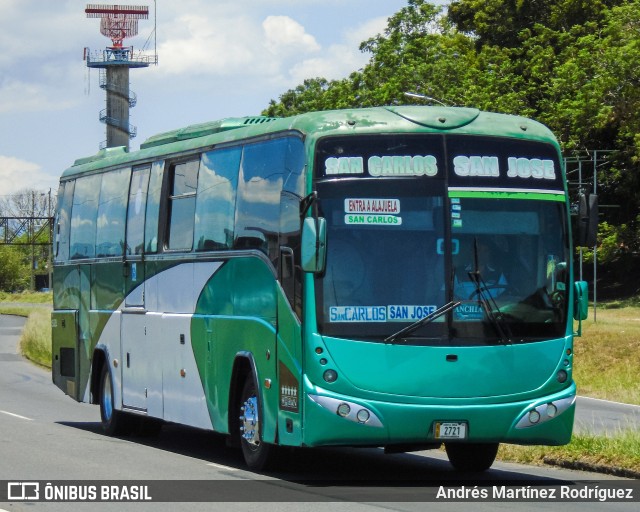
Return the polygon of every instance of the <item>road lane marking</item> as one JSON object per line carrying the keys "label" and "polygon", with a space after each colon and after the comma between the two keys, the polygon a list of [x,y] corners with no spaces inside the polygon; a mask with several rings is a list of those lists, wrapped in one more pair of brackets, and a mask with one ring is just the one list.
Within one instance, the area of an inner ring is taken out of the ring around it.
{"label": "road lane marking", "polygon": [[231,467],[214,463],[209,463],[206,465],[211,466],[220,469],[231,471],[236,471],[239,469]]}
{"label": "road lane marking", "polygon": [[578,395],[578,398],[581,399],[587,400],[598,401],[617,405],[626,406],[634,408],[640,408],[640,405],[631,404],[613,401],[603,399],[588,397]]}
{"label": "road lane marking", "polygon": [[31,421],[33,421],[33,419],[13,413],[7,411],[1,410],[0,409],[0,413],[2,413],[11,416],[21,419]]}

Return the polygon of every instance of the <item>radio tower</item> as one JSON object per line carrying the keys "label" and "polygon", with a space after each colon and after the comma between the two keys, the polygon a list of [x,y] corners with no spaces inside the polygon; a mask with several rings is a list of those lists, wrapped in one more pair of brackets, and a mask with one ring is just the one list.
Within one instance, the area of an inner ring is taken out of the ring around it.
{"label": "radio tower", "polygon": [[123,47],[123,40],[138,34],[138,19],[148,19],[149,11],[148,6],[108,5],[88,4],[85,11],[88,18],[100,18],[100,33],[112,40],[112,46],[92,55],[89,48],[85,48],[85,58],[88,68],[100,68],[100,87],[106,91],[106,108],[100,112],[99,119],[106,124],[106,143],[101,144],[101,147],[110,147],[125,146],[128,151],[130,139],[136,136],[136,128],[129,123],[129,109],[136,105],[136,95],[129,90],[129,69],[147,67],[152,63],[157,64],[157,54],[152,57],[139,52],[134,55],[133,47]]}

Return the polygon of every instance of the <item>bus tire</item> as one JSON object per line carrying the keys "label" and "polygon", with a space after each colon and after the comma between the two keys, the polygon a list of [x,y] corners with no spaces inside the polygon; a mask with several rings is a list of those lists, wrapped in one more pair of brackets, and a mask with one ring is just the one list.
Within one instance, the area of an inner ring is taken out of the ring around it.
{"label": "bus tire", "polygon": [[109,436],[114,436],[128,433],[130,425],[129,419],[125,413],[116,409],[114,405],[114,396],[113,381],[110,369],[109,364],[105,363],[102,367],[100,382],[100,398],[99,402],[100,406],[101,422],[103,433]]}
{"label": "bus tire", "polygon": [[456,470],[467,472],[481,472],[489,469],[495,460],[498,451],[499,443],[445,443],[446,452],[450,462]]}
{"label": "bus tire", "polygon": [[266,443],[262,441],[262,422],[261,424],[262,413],[256,385],[253,377],[250,373],[245,380],[238,406],[239,416],[239,431],[240,443],[244,459],[248,467],[253,470],[260,471],[267,468],[271,463],[274,450],[274,446]]}

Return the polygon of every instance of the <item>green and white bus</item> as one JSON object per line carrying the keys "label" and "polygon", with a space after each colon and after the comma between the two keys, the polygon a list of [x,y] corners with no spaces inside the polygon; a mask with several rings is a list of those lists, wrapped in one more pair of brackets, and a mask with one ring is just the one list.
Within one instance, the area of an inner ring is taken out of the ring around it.
{"label": "green and white bus", "polygon": [[444,446],[455,469],[484,470],[492,465],[499,443],[560,445],[571,440],[576,391],[572,377],[574,324],[586,316],[586,283],[574,283],[568,194],[558,143],[549,130],[533,120],[463,108],[398,106],[310,113],[290,118],[233,118],[152,136],[135,153],[112,147],[78,161],[61,176],[54,233],[53,382],[75,400],[100,405],[103,430],[110,435],[172,422],[223,433],[240,444],[249,468],[264,468],[278,447],[359,446],[384,447],[390,452]]}

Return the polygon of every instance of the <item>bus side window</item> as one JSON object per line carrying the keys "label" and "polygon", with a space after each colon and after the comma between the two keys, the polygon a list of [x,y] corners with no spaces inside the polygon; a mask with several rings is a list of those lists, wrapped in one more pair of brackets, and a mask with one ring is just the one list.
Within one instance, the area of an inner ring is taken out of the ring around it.
{"label": "bus side window", "polygon": [[145,253],[156,253],[158,250],[158,232],[159,226],[160,208],[164,170],[164,160],[158,162],[154,162],[151,168],[147,197],[145,228],[144,238],[146,246]]}
{"label": "bus side window", "polygon": [[144,233],[147,192],[149,181],[150,167],[147,167],[134,169],[131,177],[127,217],[126,255],[143,253],[144,245]]}
{"label": "bus side window", "polygon": [[231,249],[233,244],[235,229],[235,209],[239,167],[242,154],[242,147],[238,147],[211,151],[203,155],[198,181],[198,189],[196,204],[195,242],[197,251],[222,250]]}
{"label": "bus side window", "polygon": [[55,226],[55,262],[63,262],[69,259],[69,246],[70,224],[71,209],[75,185],[75,181],[68,181],[61,184],[58,193],[57,212]]}
{"label": "bus side window", "polygon": [[270,260],[276,265],[278,256],[278,240],[280,205],[280,196],[285,175],[285,159],[289,139],[283,138],[274,140],[252,144],[245,146],[238,182],[238,194],[236,204],[236,219],[237,219],[234,249],[258,249],[268,255]]}
{"label": "bus side window", "polygon": [[193,240],[195,216],[195,208],[198,172],[200,159],[176,164],[171,167],[170,184],[170,192],[168,208],[169,220],[166,245],[169,250],[191,250],[193,246]]}
{"label": "bus side window", "polygon": [[301,248],[300,196],[284,191],[281,196],[280,215],[280,239],[279,277],[284,291],[293,309],[300,319],[302,315],[302,307],[301,286],[302,272],[300,264]]}
{"label": "bus side window", "polygon": [[97,215],[96,238],[96,257],[120,256],[123,254],[125,229],[127,197],[127,189],[130,178],[130,168],[124,168],[105,174],[102,180]]}
{"label": "bus side window", "polygon": [[99,195],[101,187],[102,175],[94,175],[77,179],[75,189],[71,217],[70,246],[70,259],[74,259],[93,258],[95,255],[96,229]]}

